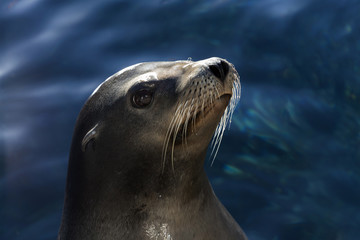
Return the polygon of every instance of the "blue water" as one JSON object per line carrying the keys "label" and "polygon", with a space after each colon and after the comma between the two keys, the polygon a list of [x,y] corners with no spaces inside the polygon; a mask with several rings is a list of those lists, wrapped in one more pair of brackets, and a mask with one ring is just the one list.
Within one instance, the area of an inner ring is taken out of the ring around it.
{"label": "blue water", "polygon": [[302,239],[351,240],[359,239],[360,229],[360,0],[206,0],[101,1],[89,0],[85,1],[3,0],[0,4],[0,240],[30,240],[55,239],[60,222],[64,193],[68,153],[76,117],[83,103],[96,86],[109,76],[124,67],[143,61],[191,59],[198,60],[214,56],[223,57],[234,63],[241,77],[242,97],[234,116],[230,131],[226,132],[217,158],[211,168],[209,160],[205,166],[217,195],[246,232],[250,240],[298,240]]}

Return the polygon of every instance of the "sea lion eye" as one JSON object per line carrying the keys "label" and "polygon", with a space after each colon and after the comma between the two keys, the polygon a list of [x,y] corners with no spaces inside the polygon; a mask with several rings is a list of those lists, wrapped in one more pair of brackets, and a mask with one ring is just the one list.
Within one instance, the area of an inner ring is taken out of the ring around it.
{"label": "sea lion eye", "polygon": [[152,102],[153,96],[153,92],[150,91],[145,89],[141,89],[141,90],[136,91],[132,97],[132,102],[133,106],[139,108],[143,108],[147,106]]}

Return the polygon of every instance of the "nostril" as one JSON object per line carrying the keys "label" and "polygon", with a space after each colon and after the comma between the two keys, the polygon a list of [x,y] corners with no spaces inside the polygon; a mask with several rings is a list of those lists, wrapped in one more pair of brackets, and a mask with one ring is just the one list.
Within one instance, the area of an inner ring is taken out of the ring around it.
{"label": "nostril", "polygon": [[226,77],[229,71],[229,66],[225,61],[221,60],[221,65],[223,69],[224,75]]}
{"label": "nostril", "polygon": [[222,79],[222,71],[219,67],[219,65],[215,64],[217,65],[210,65],[209,67],[211,71],[217,78]]}
{"label": "nostril", "polygon": [[226,75],[227,75],[229,71],[229,67],[227,63],[226,62],[221,60],[221,61],[216,63],[209,66],[210,71],[218,78],[222,81],[225,81]]}

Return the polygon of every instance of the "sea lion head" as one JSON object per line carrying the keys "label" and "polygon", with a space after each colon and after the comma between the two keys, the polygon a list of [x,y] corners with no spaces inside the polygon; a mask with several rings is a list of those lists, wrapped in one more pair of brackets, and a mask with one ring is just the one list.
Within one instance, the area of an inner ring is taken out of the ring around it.
{"label": "sea lion head", "polygon": [[[94,91],[85,104],[78,118],[73,140],[70,162],[74,160],[80,163],[77,170],[84,173],[83,177],[92,176],[98,179],[97,183],[115,178],[111,175],[117,175],[120,183],[127,182],[126,178],[130,175],[151,179],[158,176],[169,174],[174,174],[180,176],[190,169],[202,170],[207,148],[213,135],[213,150],[216,154],[224,130],[230,119],[240,95],[240,84],[239,77],[233,65],[224,59],[216,58],[211,58],[200,61],[150,62],[133,65],[118,72],[106,80]],[[133,184],[129,184],[129,188],[134,188]],[[131,180],[137,183],[133,176]],[[134,189],[140,190],[138,186]]]}

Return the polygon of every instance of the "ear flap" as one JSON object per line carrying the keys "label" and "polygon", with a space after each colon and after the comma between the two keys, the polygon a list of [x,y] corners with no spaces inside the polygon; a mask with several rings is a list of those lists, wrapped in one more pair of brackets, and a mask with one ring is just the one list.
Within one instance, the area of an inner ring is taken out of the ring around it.
{"label": "ear flap", "polygon": [[92,129],[87,132],[82,141],[81,146],[82,151],[85,152],[88,144],[91,140],[96,140],[94,139],[98,136],[98,132],[97,129],[98,131],[97,127],[98,129],[98,124],[96,124]]}

